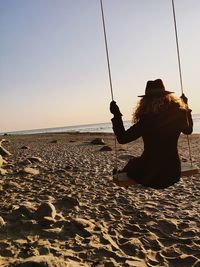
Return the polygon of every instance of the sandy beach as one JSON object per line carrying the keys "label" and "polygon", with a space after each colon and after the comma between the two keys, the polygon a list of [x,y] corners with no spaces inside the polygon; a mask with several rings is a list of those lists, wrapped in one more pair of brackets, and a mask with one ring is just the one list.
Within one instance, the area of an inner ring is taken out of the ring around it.
{"label": "sandy beach", "polygon": [[[136,267],[157,266],[183,267],[200,266],[200,175],[194,176],[192,180],[184,176],[176,185],[163,190],[146,189],[139,186],[126,189],[112,184],[112,172],[114,164],[114,139],[113,134],[77,133],[60,133],[58,134],[14,135],[2,136],[2,146],[12,155],[4,155],[3,159],[0,178],[0,267],[6,267],[15,266],[19,267],[42,266],[56,267],[73,266],[104,266],[108,267],[117,266],[132,266]],[[142,140],[140,140],[124,145],[118,145],[119,167],[123,167],[131,155],[137,156],[141,154],[143,147]],[[193,161],[200,168],[200,135],[195,134],[190,137]],[[189,161],[186,136],[181,136],[179,143],[180,155],[185,161]],[[96,138],[102,138],[104,143],[97,145],[90,143]],[[37,261],[38,265],[32,263]]]}

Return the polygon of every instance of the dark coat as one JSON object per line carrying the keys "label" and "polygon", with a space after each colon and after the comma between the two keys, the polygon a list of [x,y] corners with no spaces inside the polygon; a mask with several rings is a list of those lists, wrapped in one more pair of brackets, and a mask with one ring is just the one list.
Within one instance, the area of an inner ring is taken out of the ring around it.
{"label": "dark coat", "polygon": [[160,188],[165,188],[175,183],[180,180],[181,169],[177,146],[179,135],[180,137],[181,132],[185,134],[191,134],[193,130],[193,123],[191,115],[191,110],[180,109],[177,104],[170,104],[169,106],[157,114],[148,114],[144,116],[135,124],[127,130],[125,130],[121,116],[114,117],[112,120],[113,126],[113,130],[120,144],[124,144],[135,140],[142,136],[144,144],[144,150],[141,156],[130,160],[123,170],[128,173],[126,174],[137,182],[145,186],[159,189]]}

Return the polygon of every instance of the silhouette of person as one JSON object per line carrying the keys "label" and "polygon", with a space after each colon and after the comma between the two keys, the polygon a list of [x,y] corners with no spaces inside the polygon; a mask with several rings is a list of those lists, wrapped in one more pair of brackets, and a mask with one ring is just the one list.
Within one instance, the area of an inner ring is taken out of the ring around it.
{"label": "silhouette of person", "polygon": [[[110,102],[110,111],[115,116],[111,119],[113,127],[113,130],[119,143],[124,144],[128,143],[142,137],[144,144],[144,149],[141,156],[130,159],[124,168],[114,173],[114,181],[119,185],[124,185],[140,184],[144,186],[159,189],[168,187],[179,181],[181,173],[181,165],[177,147],[178,139],[181,133],[186,134],[191,134],[193,130],[193,123],[191,115],[191,109],[188,108],[188,101],[184,94],[179,99],[170,91],[165,90],[164,84],[160,78],[156,80],[147,82],[144,95],[138,96],[142,98],[139,102],[133,115],[133,124],[129,129],[125,130],[122,119],[122,115],[115,101]],[[121,184],[118,177],[123,177]]]}

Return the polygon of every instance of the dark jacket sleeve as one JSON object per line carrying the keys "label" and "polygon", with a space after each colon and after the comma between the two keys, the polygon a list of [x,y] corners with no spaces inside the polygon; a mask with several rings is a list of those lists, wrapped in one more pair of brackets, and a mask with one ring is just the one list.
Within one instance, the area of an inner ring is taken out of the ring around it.
{"label": "dark jacket sleeve", "polygon": [[182,131],[183,133],[188,135],[192,133],[193,131],[193,122],[191,114],[191,111],[193,110],[189,109],[188,110],[184,110],[183,112],[184,120],[185,123],[184,123]]}
{"label": "dark jacket sleeve", "polygon": [[121,116],[119,116],[111,119],[113,127],[113,130],[116,136],[117,140],[120,144],[125,144],[135,140],[142,136],[142,132],[141,123],[139,122],[130,127],[129,129],[125,130]]}

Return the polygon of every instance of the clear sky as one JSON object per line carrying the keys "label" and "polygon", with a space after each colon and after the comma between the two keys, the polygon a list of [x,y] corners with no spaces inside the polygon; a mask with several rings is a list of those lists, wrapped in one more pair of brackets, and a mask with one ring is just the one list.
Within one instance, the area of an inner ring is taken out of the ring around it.
{"label": "clear sky", "polygon": [[[111,99],[105,53],[100,6],[100,0],[0,0],[0,77],[1,123],[0,132],[53,127],[93,123],[106,122],[110,120],[109,104]],[[180,88],[173,21],[171,0],[104,0],[104,7],[114,92],[114,98],[119,105],[124,119],[131,119],[131,113],[138,99],[137,95],[143,94],[147,80],[159,78],[163,79],[166,89],[174,91],[180,96]],[[200,51],[200,36],[199,32],[200,24],[200,0],[175,0],[184,87],[194,114],[200,112]]]}

